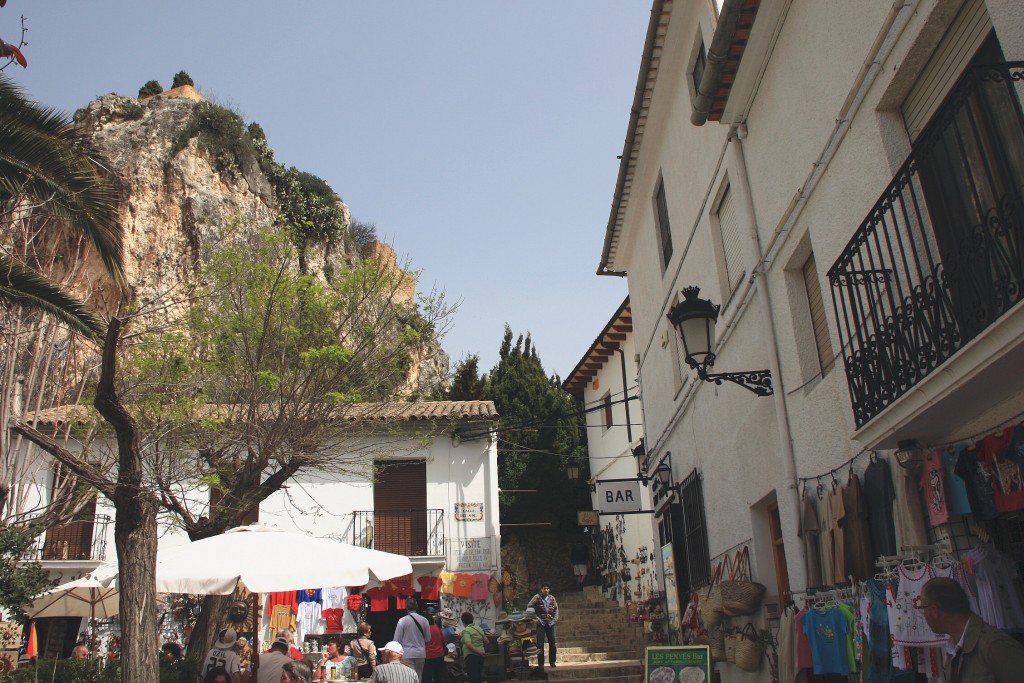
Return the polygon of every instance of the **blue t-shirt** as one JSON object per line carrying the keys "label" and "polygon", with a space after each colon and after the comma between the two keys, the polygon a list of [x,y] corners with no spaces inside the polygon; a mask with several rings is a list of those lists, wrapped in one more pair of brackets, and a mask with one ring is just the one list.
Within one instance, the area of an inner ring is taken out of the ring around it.
{"label": "blue t-shirt", "polygon": [[810,642],[815,675],[832,674],[848,675],[850,671],[847,656],[848,620],[837,608],[821,611],[814,609],[808,611],[802,618],[803,628]]}
{"label": "blue t-shirt", "polygon": [[946,492],[949,514],[954,515],[964,515],[972,512],[968,495],[966,481],[955,473],[955,468],[961,452],[966,446],[960,446],[956,450],[944,449],[942,454],[946,475]]}

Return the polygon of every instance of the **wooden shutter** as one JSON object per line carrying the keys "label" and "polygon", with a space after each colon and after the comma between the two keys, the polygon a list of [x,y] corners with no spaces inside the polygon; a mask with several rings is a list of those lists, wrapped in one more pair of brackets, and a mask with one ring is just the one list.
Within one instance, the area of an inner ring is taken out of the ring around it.
{"label": "wooden shutter", "polygon": [[822,294],[814,257],[812,253],[805,263],[802,269],[805,289],[807,296],[819,363],[822,375],[826,374],[833,366],[835,357],[830,339]]}
{"label": "wooden shutter", "polygon": [[738,213],[735,207],[735,202],[731,192],[731,187],[727,187],[719,204],[718,213],[718,218],[725,263],[727,278],[729,285],[729,294],[738,283],[744,271],[743,265],[741,229]]}
{"label": "wooden shutter", "polygon": [[427,550],[427,520],[426,461],[378,461],[375,468],[377,473],[374,489],[374,549],[410,556],[426,555]]}
{"label": "wooden shutter", "polygon": [[907,130],[912,141],[916,139],[942,104],[951,89],[959,79],[993,28],[983,0],[967,0],[929,59],[928,63],[903,103],[902,110]]}
{"label": "wooden shutter", "polygon": [[96,498],[83,505],[70,522],[49,528],[46,532],[42,555],[42,560],[72,560],[79,561],[92,559],[92,546],[96,513]]}

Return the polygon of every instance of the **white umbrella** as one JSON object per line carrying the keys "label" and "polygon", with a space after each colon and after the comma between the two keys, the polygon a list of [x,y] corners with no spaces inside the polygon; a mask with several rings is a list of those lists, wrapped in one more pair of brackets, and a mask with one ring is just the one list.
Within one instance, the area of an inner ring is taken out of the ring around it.
{"label": "white umbrella", "polygon": [[100,578],[92,574],[55,587],[39,595],[26,611],[30,618],[62,617],[108,618],[117,616],[119,607],[119,593],[116,582],[116,576]]}
{"label": "white umbrella", "polygon": [[222,534],[159,552],[156,570],[157,591],[170,593],[231,594],[240,579],[249,590],[256,592],[271,592],[323,587],[366,585],[371,573],[380,581],[410,574],[413,568],[408,557],[355,546],[328,539],[260,527],[251,526],[232,529]]}

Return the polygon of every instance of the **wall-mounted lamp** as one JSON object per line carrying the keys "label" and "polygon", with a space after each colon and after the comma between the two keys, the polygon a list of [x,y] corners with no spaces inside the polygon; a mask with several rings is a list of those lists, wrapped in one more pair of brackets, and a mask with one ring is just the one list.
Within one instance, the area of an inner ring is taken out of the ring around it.
{"label": "wall-mounted lamp", "polygon": [[667,317],[677,329],[683,342],[686,362],[692,368],[697,370],[698,378],[721,385],[723,380],[732,382],[747,389],[760,396],[771,396],[773,392],[770,370],[748,371],[724,373],[709,373],[708,369],[714,365],[715,357],[715,328],[719,313],[720,307],[709,300],[698,298],[700,287],[693,286],[682,289],[684,300],[678,303],[670,309]]}
{"label": "wall-mounted lamp", "polygon": [[913,471],[921,465],[925,457],[925,452],[923,448],[919,447],[916,440],[900,440],[894,455],[899,465],[905,469]]}
{"label": "wall-mounted lamp", "polygon": [[663,489],[667,489],[671,487],[672,471],[670,466],[668,463],[662,462],[655,471],[655,478]]}
{"label": "wall-mounted lamp", "polygon": [[566,466],[566,472],[567,476],[570,481],[578,481],[580,474],[580,467],[575,464],[570,464]]}

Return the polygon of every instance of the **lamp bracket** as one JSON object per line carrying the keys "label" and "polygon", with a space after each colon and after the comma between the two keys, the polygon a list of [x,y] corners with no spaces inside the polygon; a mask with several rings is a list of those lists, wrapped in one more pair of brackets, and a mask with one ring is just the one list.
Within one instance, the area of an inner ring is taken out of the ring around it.
{"label": "lamp bracket", "polygon": [[769,396],[774,394],[770,370],[764,370],[720,373],[708,373],[704,367],[697,367],[699,379],[721,385],[723,381],[728,381],[736,384],[760,396]]}

